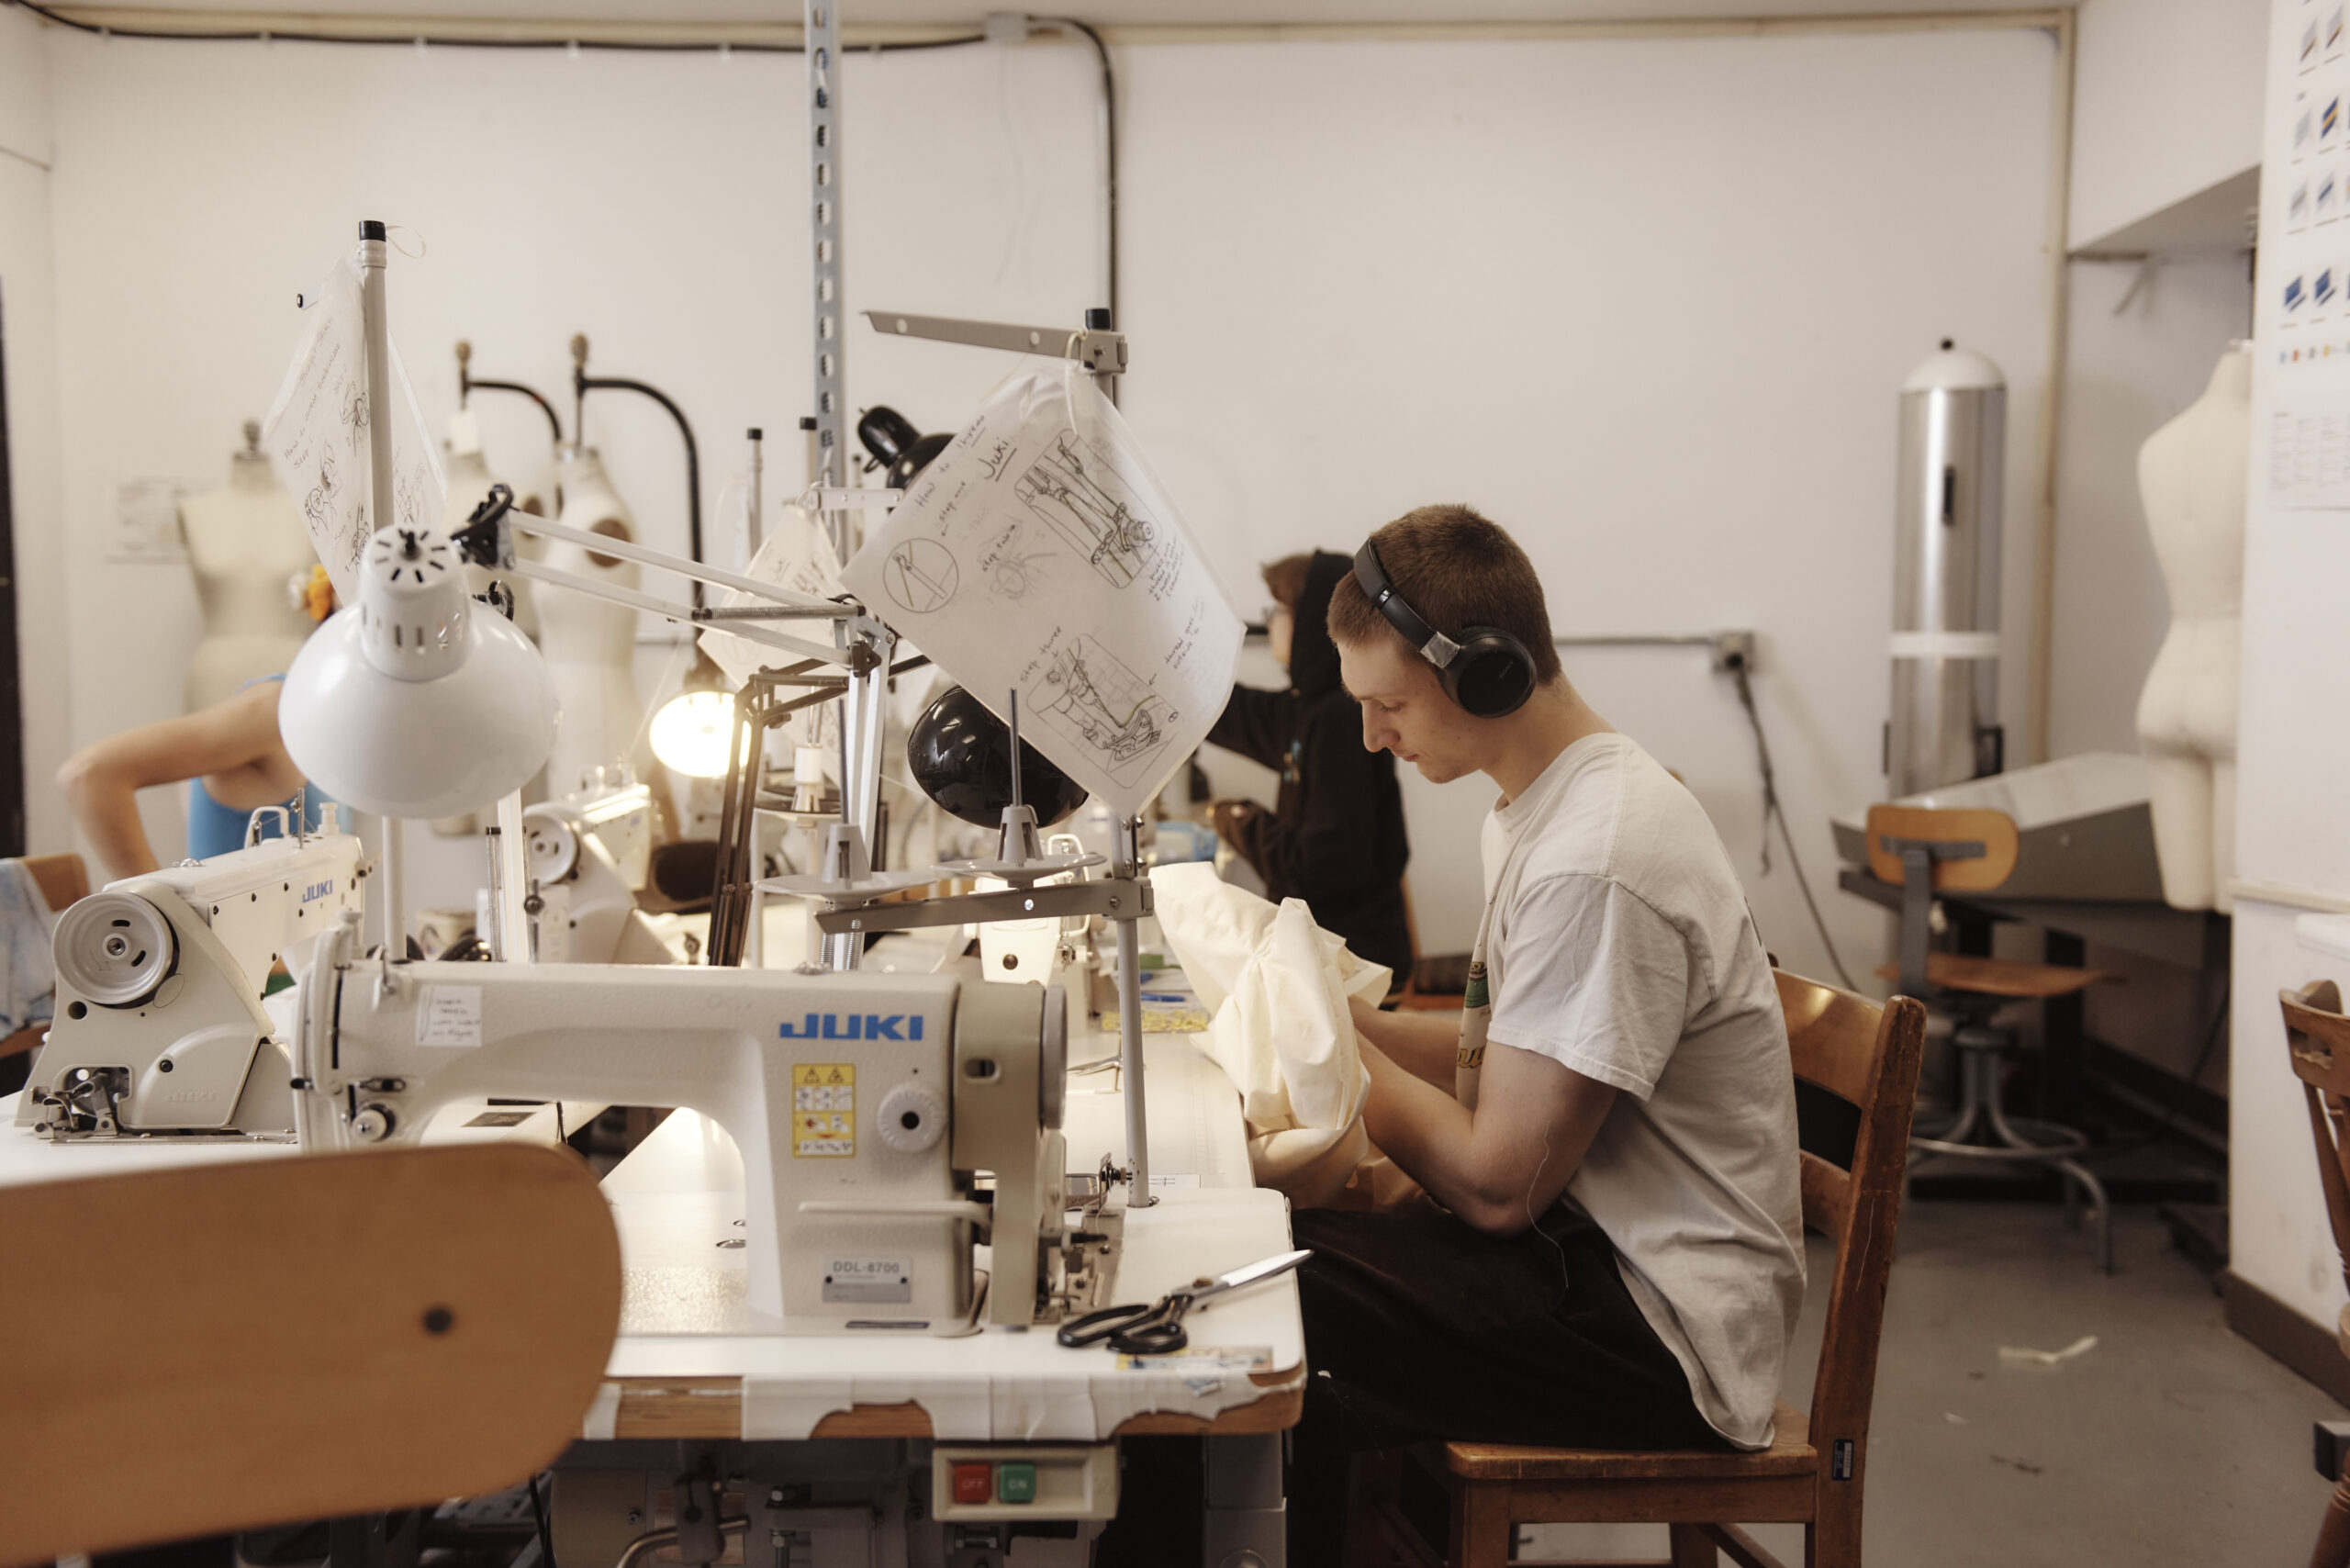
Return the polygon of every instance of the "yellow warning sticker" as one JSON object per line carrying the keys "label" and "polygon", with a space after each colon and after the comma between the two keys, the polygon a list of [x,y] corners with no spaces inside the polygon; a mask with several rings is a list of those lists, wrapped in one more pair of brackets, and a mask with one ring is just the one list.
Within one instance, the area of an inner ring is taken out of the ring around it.
{"label": "yellow warning sticker", "polygon": [[793,1154],[795,1158],[835,1158],[856,1156],[855,1065],[850,1063],[824,1064],[794,1064],[792,1070],[793,1096]]}

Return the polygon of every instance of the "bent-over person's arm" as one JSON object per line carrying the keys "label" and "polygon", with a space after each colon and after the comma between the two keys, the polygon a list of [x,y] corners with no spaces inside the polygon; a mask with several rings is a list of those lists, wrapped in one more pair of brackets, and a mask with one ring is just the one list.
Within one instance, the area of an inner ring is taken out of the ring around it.
{"label": "bent-over person's arm", "polygon": [[304,778],[286,753],[277,732],[277,709],[282,682],[266,680],[196,713],[134,728],[84,748],[70,757],[55,776],[70,809],[110,880],[152,871],[160,867],[137,811],[136,791],[202,777],[213,797],[228,809],[248,811],[284,801],[304,786]]}

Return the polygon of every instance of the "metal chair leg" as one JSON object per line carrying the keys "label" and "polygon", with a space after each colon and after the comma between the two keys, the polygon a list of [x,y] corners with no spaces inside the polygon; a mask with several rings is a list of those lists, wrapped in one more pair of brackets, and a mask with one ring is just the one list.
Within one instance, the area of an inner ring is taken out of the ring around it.
{"label": "metal chair leg", "polygon": [[2071,1191],[2076,1184],[2087,1194],[2095,1232],[2093,1241],[2097,1266],[2101,1272],[2114,1272],[2111,1235],[2111,1209],[2109,1200],[2101,1181],[2090,1170],[2069,1158],[2052,1161],[2053,1168],[2065,1177],[2069,1209]]}

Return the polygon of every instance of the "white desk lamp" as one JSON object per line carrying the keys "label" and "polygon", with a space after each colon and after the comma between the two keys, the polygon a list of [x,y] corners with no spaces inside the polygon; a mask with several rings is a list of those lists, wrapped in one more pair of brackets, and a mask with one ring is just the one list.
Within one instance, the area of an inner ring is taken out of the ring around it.
{"label": "white desk lamp", "polygon": [[338,800],[388,818],[428,818],[479,809],[517,790],[543,766],[553,745],[558,717],[553,683],[539,652],[501,613],[468,597],[463,566],[445,536],[434,530],[385,529],[373,536],[362,556],[358,604],[340,610],[305,645],[287,672],[280,702],[281,723],[289,754],[303,772]]}

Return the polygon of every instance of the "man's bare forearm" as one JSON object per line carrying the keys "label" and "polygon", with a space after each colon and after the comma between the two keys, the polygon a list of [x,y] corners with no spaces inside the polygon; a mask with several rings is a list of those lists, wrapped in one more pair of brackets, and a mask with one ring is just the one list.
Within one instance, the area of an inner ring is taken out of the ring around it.
{"label": "man's bare forearm", "polygon": [[1357,998],[1351,1005],[1356,1030],[1405,1071],[1449,1093],[1453,1086],[1461,1015],[1458,1013],[1384,1012]]}

